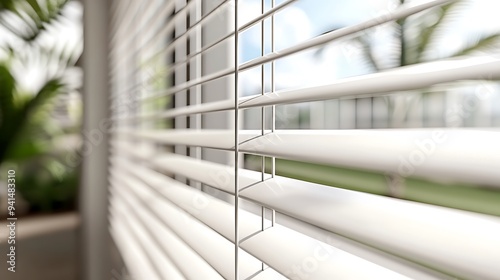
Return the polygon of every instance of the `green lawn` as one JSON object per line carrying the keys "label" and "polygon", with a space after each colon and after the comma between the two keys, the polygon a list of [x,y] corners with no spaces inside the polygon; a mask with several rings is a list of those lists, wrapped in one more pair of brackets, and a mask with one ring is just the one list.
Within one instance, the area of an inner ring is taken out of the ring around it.
{"label": "green lawn", "polygon": [[[406,178],[402,191],[396,196],[402,199],[470,211],[500,216],[500,191],[484,188],[477,186],[462,184],[443,184],[415,178]],[[380,173],[307,163],[281,159],[276,159],[276,174],[282,176],[306,181],[330,186],[369,193],[387,196],[392,196],[389,190],[388,181],[385,175]],[[247,162],[250,168],[257,166],[260,161],[258,156],[247,156]],[[266,162],[267,172],[270,172],[270,158]]]}

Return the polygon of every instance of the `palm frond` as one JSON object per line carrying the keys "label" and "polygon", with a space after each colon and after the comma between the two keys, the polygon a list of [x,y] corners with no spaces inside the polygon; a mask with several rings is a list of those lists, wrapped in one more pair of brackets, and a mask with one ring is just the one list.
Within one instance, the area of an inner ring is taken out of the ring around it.
{"label": "palm frond", "polygon": [[59,79],[54,79],[49,81],[33,96],[22,101],[18,105],[11,104],[12,111],[8,119],[3,120],[1,124],[0,129],[2,136],[0,140],[0,162],[3,162],[7,158],[11,156],[10,151],[14,152],[20,150],[14,147],[15,143],[24,143],[21,141],[16,141],[29,121],[30,116],[57,94],[63,90],[64,90],[65,86]]}
{"label": "palm frond", "polygon": [[13,5],[14,7],[15,0],[0,0],[0,12],[4,10],[12,9]]}
{"label": "palm frond", "polygon": [[[37,0],[26,0],[26,2],[31,8],[31,9],[40,20],[40,21],[45,22],[49,21],[50,19],[47,15],[42,9]],[[50,1],[46,1],[48,2],[46,3],[50,5]],[[49,9],[48,11],[50,11]]]}
{"label": "palm frond", "polygon": [[[314,51],[314,56],[319,57],[322,55],[325,49],[325,48],[328,44],[327,45],[323,45],[316,49],[315,53]],[[335,26],[331,28],[330,28],[326,31],[318,35],[317,36],[317,37],[322,36],[324,35],[332,32],[342,28],[342,27]]]}
{"label": "palm frond", "polygon": [[[16,36],[24,41],[29,42],[35,41],[45,29],[47,25],[55,21],[59,20],[63,9],[70,0],[47,0],[43,1],[37,0],[4,1],[0,5],[0,24]],[[18,23],[14,25],[10,21],[14,20]]]}
{"label": "palm frond", "polygon": [[432,10],[427,12],[427,16],[437,16],[437,19],[430,25],[426,25],[422,24],[422,26],[420,30],[420,34],[417,47],[418,56],[418,60],[422,61],[425,51],[427,50],[439,29],[443,27],[443,23],[447,20],[449,20],[457,14],[457,12],[461,10],[461,6],[463,6],[464,2],[463,0],[457,1],[435,8],[438,10]]}
{"label": "palm frond", "polygon": [[81,44],[76,45],[69,43],[66,44],[60,44],[59,46],[49,47],[38,44],[32,44],[23,49],[23,51],[18,51],[12,54],[11,53],[12,60],[16,62],[15,66],[14,73],[22,73],[25,71],[35,71],[39,73],[38,76],[42,77],[46,81],[53,79],[58,79],[65,80],[72,77],[69,70],[73,70],[82,52]]}
{"label": "palm frond", "polygon": [[451,57],[467,55],[479,51],[484,51],[495,47],[499,47],[500,45],[500,33],[493,33],[495,34],[485,35],[481,36],[480,38],[471,42],[470,42],[465,46],[451,55]]}
{"label": "palm frond", "polygon": [[[399,31],[400,49],[400,53],[399,66],[403,66],[407,65],[407,54],[406,33],[406,29],[405,31],[406,25],[406,19],[404,18],[396,21],[397,25],[399,26],[398,31]],[[404,1],[404,0],[400,1],[403,5]]]}
{"label": "palm frond", "polygon": [[14,93],[16,81],[6,65],[0,64],[0,127],[3,122],[12,114],[13,106]]}
{"label": "palm frond", "polygon": [[43,87],[39,91],[33,98],[28,100],[21,110],[19,117],[21,118],[20,121],[25,120],[25,118],[39,106],[43,104],[53,97],[63,89],[65,85],[58,79],[52,79],[45,83]]}
{"label": "palm frond", "polygon": [[8,67],[4,65],[0,65],[0,136],[0,161],[1,163],[4,156],[7,151],[7,147],[11,140],[11,131],[15,128],[15,124],[14,119],[16,112],[14,105],[15,80]]}
{"label": "palm frond", "polygon": [[377,72],[380,71],[381,68],[373,55],[372,44],[370,44],[370,43],[366,37],[362,36],[356,38],[356,41],[360,43],[362,47],[362,54],[365,59],[370,67]]}

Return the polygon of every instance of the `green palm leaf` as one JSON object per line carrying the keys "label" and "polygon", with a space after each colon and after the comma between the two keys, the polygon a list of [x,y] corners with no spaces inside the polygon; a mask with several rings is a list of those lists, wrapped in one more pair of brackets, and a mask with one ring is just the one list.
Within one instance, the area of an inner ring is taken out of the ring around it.
{"label": "green palm leaf", "polygon": [[15,86],[16,82],[14,78],[11,74],[7,66],[2,64],[0,66],[0,125],[8,118],[11,116],[13,109],[13,103]]}
{"label": "green palm leaf", "polygon": [[452,57],[459,56],[468,55],[475,52],[479,51],[483,51],[496,47],[498,47],[500,43],[500,33],[494,33],[496,34],[484,35],[482,36],[478,39],[471,42],[458,51],[451,55]]}
{"label": "green palm leaf", "polygon": [[457,16],[462,9],[464,5],[465,1],[456,1],[439,7],[435,10],[426,13],[427,16],[437,16],[437,19],[430,25],[421,26],[419,36],[419,40],[417,40],[417,46],[418,60],[422,61],[425,53],[432,44],[435,37],[438,32],[443,26],[445,22],[449,21],[453,18],[458,18]]}
{"label": "green palm leaf", "polygon": [[381,67],[379,66],[377,61],[375,59],[370,43],[366,37],[362,36],[356,38],[356,42],[357,40],[361,45],[363,49],[362,53],[363,57],[368,65],[374,70],[377,72],[380,71]]}
{"label": "green palm leaf", "polygon": [[15,127],[13,120],[15,116],[16,112],[14,105],[15,80],[6,65],[0,65],[0,164],[7,150],[8,143],[10,143],[11,139],[11,132]]}
{"label": "green palm leaf", "polygon": [[[32,144],[26,144],[26,140],[34,141],[34,139],[23,139],[22,135],[23,129],[26,129],[31,116],[52,98],[64,89],[64,84],[58,79],[54,79],[48,81],[33,97],[28,98],[16,105],[11,103],[10,115],[1,122],[0,129],[2,136],[0,142],[0,163],[7,159],[11,159],[20,157],[27,158],[26,151],[20,153],[21,149],[15,145],[17,144],[27,147],[33,153],[38,153],[42,151],[40,145],[36,143]],[[1,95],[4,96],[4,91],[2,90]],[[4,114],[3,109],[1,114]]]}
{"label": "green palm leaf", "polygon": [[31,42],[37,39],[41,33],[45,30],[46,26],[59,19],[62,10],[69,1],[70,0],[47,0],[43,1],[33,0],[21,0],[17,1],[7,0],[2,0],[0,3],[0,24],[19,38],[27,42]]}

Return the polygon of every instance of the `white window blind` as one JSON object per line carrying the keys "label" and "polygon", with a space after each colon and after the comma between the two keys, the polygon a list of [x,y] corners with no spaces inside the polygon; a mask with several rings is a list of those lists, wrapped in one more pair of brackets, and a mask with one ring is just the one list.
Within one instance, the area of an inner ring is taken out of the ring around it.
{"label": "white window blind", "polygon": [[[364,31],[452,2],[443,0],[413,2],[365,21],[338,29],[279,50],[276,47],[276,15],[299,1],[261,1],[261,15],[243,23],[240,1],[163,0],[145,1],[112,1],[110,12],[110,73],[112,127],[110,131],[110,231],[131,273],[139,279],[498,279],[500,272],[500,220],[497,216],[406,200],[304,181],[279,175],[277,161],[281,159],[310,164],[318,164],[377,173],[402,182],[408,176],[430,181],[463,184],[496,192],[500,186],[500,133],[496,128],[480,129],[443,128],[318,130],[312,129],[280,129],[276,127],[277,106],[364,97],[375,97],[464,81],[496,80],[500,78],[500,58],[492,53],[427,62],[359,76],[332,80],[325,84],[276,90],[276,61],[328,44],[348,39]],[[254,26],[261,29],[261,54],[257,57],[241,63],[241,35]],[[244,95],[239,77],[251,69],[260,69],[260,94]],[[242,118],[251,109],[259,110],[259,130],[245,129]],[[259,156],[259,171],[249,167],[247,155]],[[388,180],[388,188],[402,187]],[[321,5],[321,1],[311,1],[313,5]]]}

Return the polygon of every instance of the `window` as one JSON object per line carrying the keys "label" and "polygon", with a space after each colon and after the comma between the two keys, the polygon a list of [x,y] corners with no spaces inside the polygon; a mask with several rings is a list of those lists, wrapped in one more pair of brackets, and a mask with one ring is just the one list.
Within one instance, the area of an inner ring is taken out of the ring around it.
{"label": "window", "polygon": [[[478,40],[489,47],[476,52],[466,48],[454,58],[422,51],[426,43],[414,44],[418,35],[429,40],[439,35],[425,33],[441,22],[447,9],[459,9],[452,1],[411,1],[402,4],[385,1],[369,2],[381,11],[369,14],[366,1],[213,1],[159,0],[155,1],[114,1],[111,9],[110,74],[112,116],[110,170],[110,230],[132,273],[139,279],[449,279],[453,278],[494,279],[500,272],[496,264],[500,256],[500,193],[498,111],[487,105],[498,103],[499,58],[493,47],[498,36],[488,34]],[[329,24],[330,10],[337,11],[339,20]],[[454,54],[457,49],[442,50]]]}

